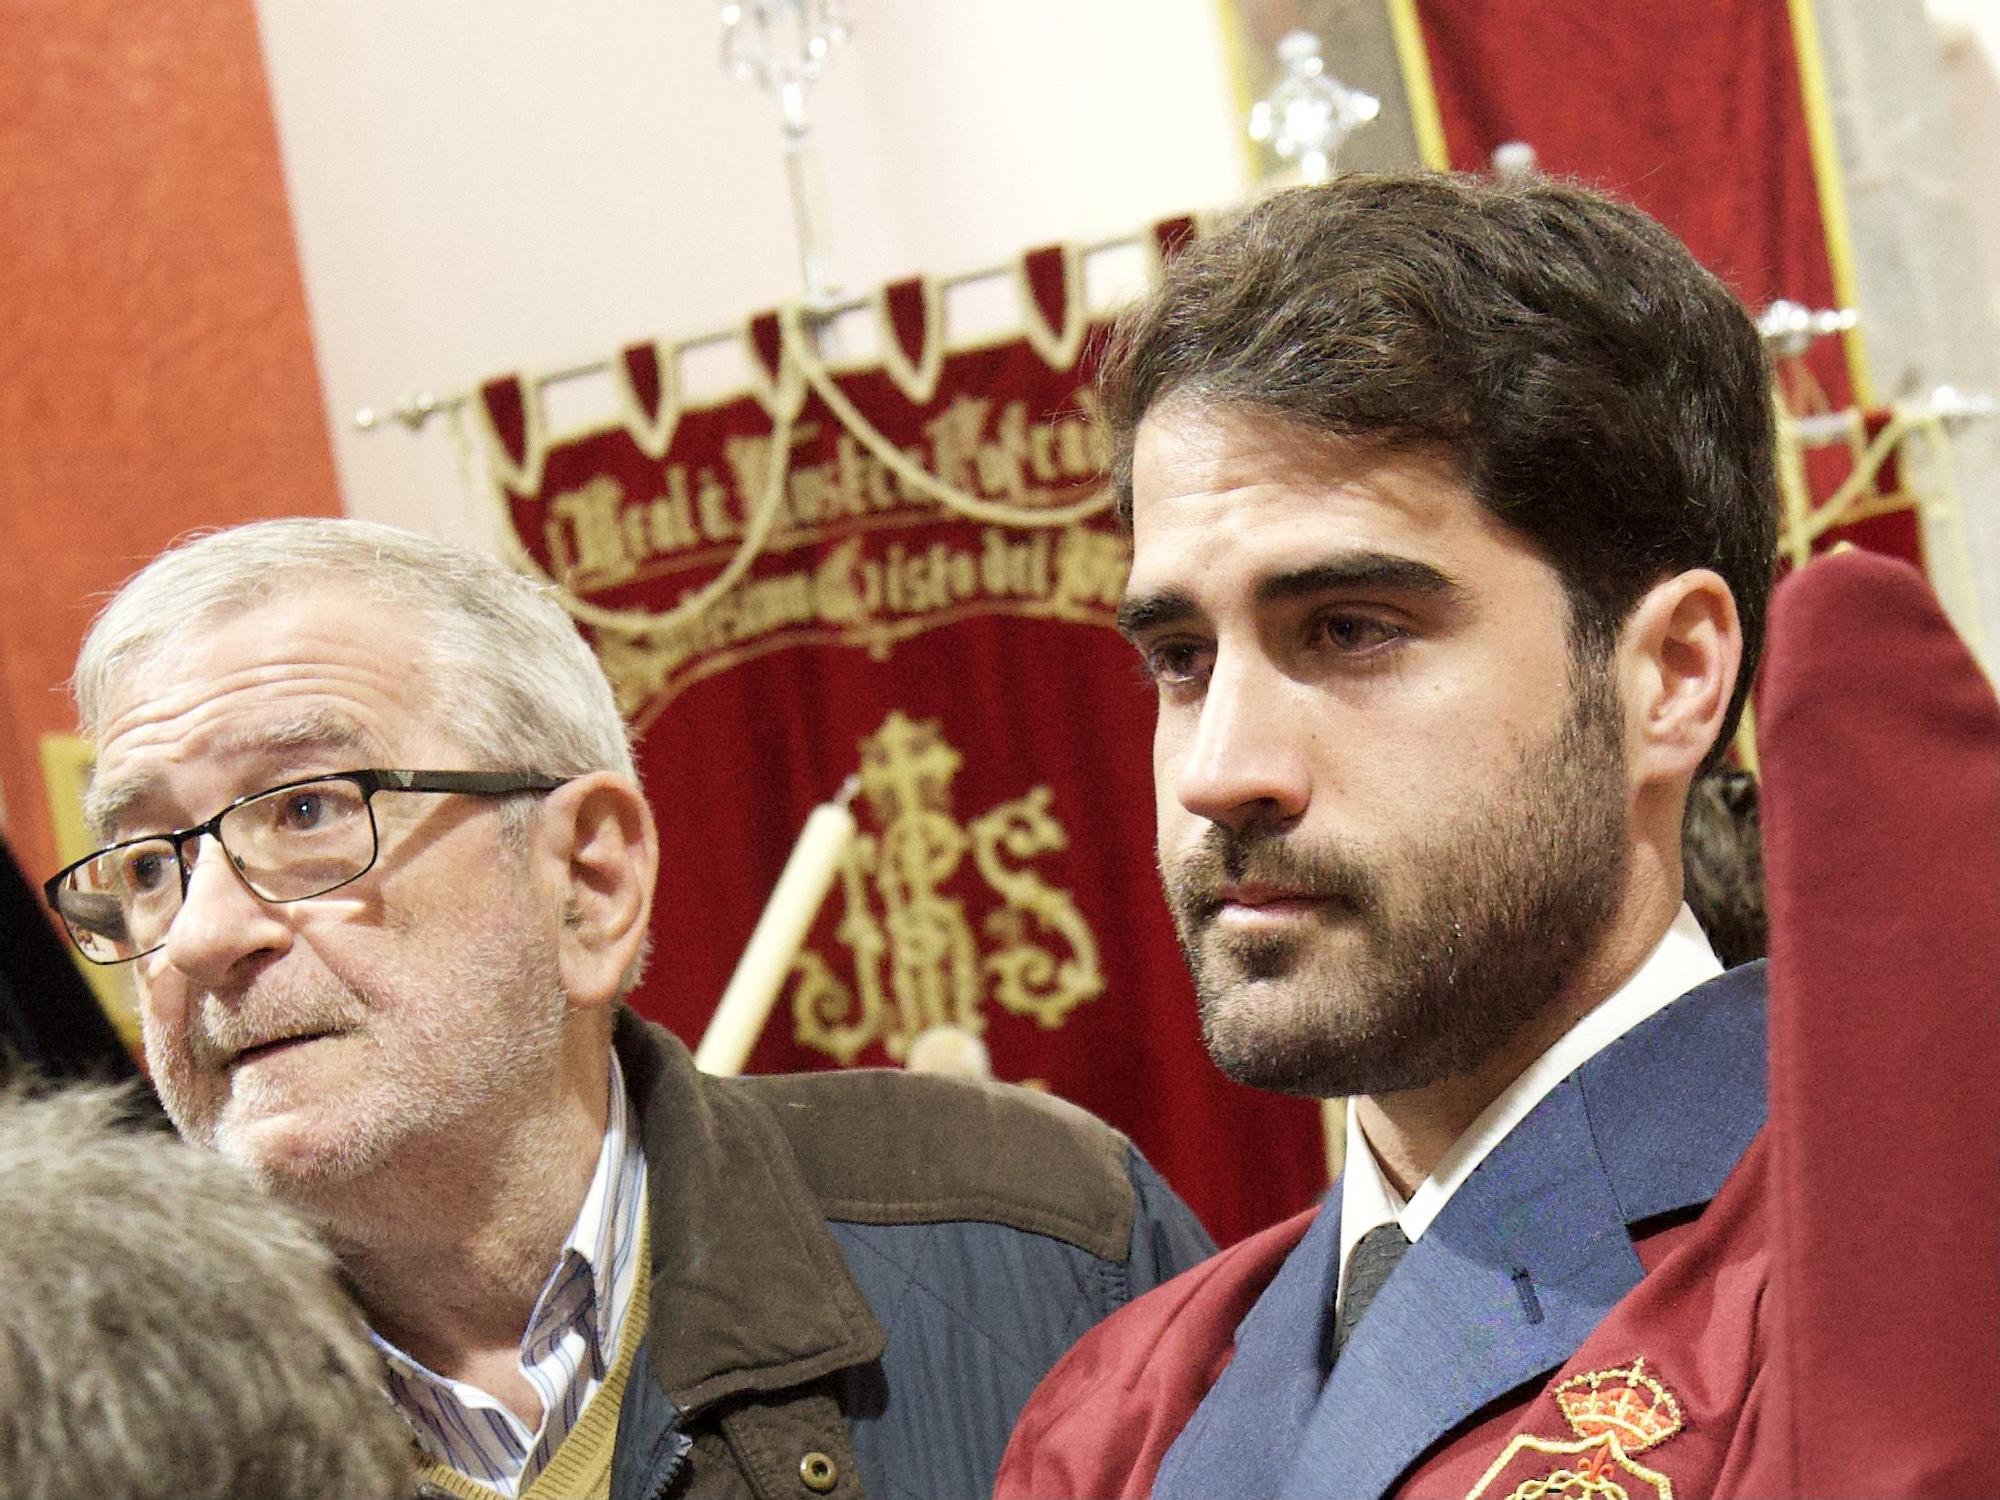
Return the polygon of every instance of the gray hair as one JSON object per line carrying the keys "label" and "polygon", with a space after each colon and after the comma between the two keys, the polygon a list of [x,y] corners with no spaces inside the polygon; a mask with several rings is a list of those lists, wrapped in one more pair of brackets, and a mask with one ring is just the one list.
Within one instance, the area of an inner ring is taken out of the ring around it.
{"label": "gray hair", "polygon": [[59,1500],[391,1500],[415,1489],[413,1439],[384,1394],[380,1363],[327,1253],[302,1219],[262,1193],[231,1163],[158,1130],[133,1128],[125,1091],[88,1085],[36,1098],[20,1089],[0,1090],[0,1275],[9,1300],[0,1373],[0,1484],[10,1494]]}
{"label": "gray hair", "polygon": [[439,718],[494,767],[572,775],[607,769],[637,782],[627,731],[601,667],[548,587],[531,581],[488,555],[398,528],[346,518],[284,518],[207,533],[164,553],[126,583],[95,620],[79,654],[73,686],[85,735],[96,740],[118,692],[146,667],[202,630],[276,599],[297,597],[331,585],[375,605],[410,610],[427,624],[425,637],[413,644],[428,673]]}

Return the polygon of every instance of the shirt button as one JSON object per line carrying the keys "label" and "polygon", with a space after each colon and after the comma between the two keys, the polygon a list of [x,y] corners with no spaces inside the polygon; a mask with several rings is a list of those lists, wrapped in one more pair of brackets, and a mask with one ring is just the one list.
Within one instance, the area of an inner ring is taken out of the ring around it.
{"label": "shirt button", "polygon": [[823,1494],[833,1491],[838,1481],[839,1473],[837,1465],[831,1457],[819,1451],[812,1451],[803,1456],[799,1464],[799,1472],[802,1483],[812,1492]]}

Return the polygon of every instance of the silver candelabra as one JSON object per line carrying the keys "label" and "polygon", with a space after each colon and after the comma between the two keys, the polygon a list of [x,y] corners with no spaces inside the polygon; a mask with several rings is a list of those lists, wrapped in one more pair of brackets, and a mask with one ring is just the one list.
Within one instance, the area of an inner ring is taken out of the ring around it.
{"label": "silver candelabra", "polygon": [[830,268],[821,185],[811,143],[810,92],[834,49],[849,37],[850,29],[845,0],[725,0],[720,9],[723,66],[734,77],[774,95],[781,111],[787,172],[807,301],[817,304],[831,301],[837,293]]}

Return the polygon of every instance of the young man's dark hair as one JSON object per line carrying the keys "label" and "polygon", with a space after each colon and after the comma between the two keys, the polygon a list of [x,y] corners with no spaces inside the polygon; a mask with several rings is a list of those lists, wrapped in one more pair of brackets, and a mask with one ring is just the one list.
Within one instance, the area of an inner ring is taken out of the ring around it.
{"label": "young man's dark hair", "polygon": [[1660,226],[1632,208],[1559,181],[1501,182],[1470,177],[1354,175],[1273,195],[1172,261],[1163,288],[1118,329],[1102,374],[1120,510],[1130,522],[1133,435],[1147,412],[1176,397],[1261,411],[1350,442],[1447,453],[1482,504],[1539,548],[1565,582],[1579,652],[1602,656],[1635,600],[1663,576],[1710,567],[1730,585],[1742,622],[1744,663],[1715,756],[1726,747],[1755,674],[1773,568],[1777,511],[1768,369],[1755,328],[1733,295]]}

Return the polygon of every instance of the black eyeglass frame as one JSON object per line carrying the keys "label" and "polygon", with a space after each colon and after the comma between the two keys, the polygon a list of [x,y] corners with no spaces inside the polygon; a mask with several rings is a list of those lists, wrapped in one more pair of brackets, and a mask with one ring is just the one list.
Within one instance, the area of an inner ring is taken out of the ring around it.
{"label": "black eyeglass frame", "polygon": [[181,897],[184,904],[192,873],[184,848],[203,837],[212,837],[228,855],[220,830],[223,820],[242,806],[295,789],[332,781],[350,782],[360,790],[369,821],[372,853],[364,867],[330,886],[295,897],[270,898],[250,887],[259,900],[286,905],[329,894],[366,876],[380,857],[380,834],[374,818],[373,797],[380,792],[456,794],[491,797],[552,792],[575,778],[523,772],[465,771],[427,771],[373,768],[322,773],[286,782],[238,797],[202,824],[185,829],[143,835],[104,846],[66,866],[41,884],[44,897],[60,919],[71,944],[87,961],[107,968],[134,961],[164,947],[164,941],[120,959],[96,959],[77,936],[58,897],[61,885],[73,872],[123,848],[164,841],[172,845],[180,877]]}

